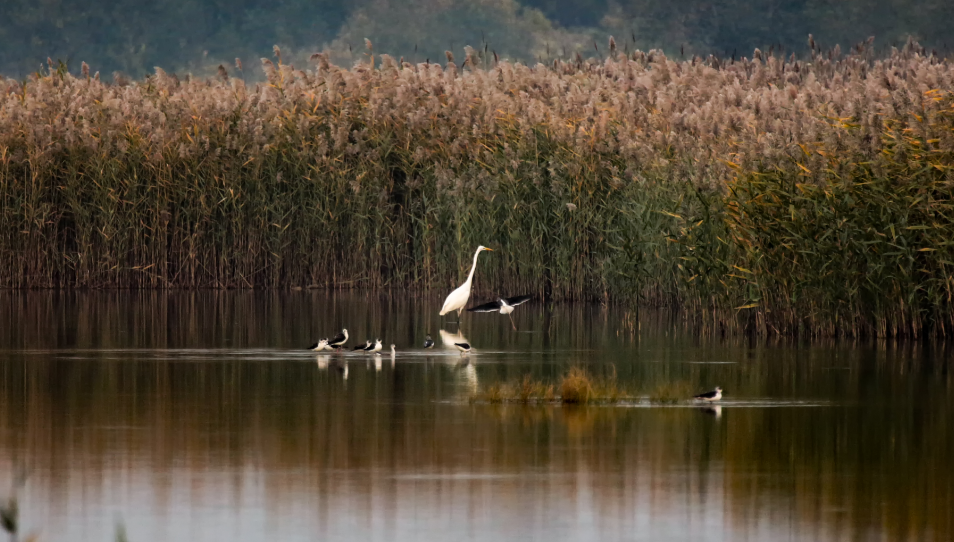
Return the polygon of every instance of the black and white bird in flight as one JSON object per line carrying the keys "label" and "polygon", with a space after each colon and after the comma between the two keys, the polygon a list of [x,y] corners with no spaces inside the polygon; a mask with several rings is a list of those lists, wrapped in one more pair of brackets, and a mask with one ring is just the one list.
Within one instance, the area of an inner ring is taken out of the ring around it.
{"label": "black and white bird in flight", "polygon": [[498,312],[509,316],[514,330],[516,330],[511,314],[516,306],[532,299],[531,295],[523,295],[507,298],[498,298],[497,300],[480,305],[467,309],[468,312]]}
{"label": "black and white bird in flight", "polygon": [[713,402],[721,400],[723,391],[722,388],[717,386],[714,390],[697,395],[693,398],[702,401]]}
{"label": "black and white bird in flight", "polygon": [[471,344],[464,342],[461,343],[454,343],[454,346],[458,348],[459,349],[461,353],[461,357],[463,354],[468,353],[472,350]]}

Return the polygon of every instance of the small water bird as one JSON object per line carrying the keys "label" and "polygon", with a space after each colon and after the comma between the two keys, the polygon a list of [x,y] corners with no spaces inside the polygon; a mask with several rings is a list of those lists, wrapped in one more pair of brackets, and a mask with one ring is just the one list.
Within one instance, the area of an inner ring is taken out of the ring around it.
{"label": "small water bird", "polygon": [[498,298],[497,300],[480,305],[467,309],[468,312],[498,312],[507,315],[510,319],[514,330],[516,330],[515,322],[513,322],[511,314],[516,306],[532,299],[531,295],[523,295],[507,298]]}
{"label": "small water bird", "polygon": [[458,311],[458,321],[460,320],[461,314],[466,305],[471,293],[473,279],[479,254],[483,251],[492,251],[492,249],[480,245],[474,254],[472,267],[467,279],[463,284],[448,295],[439,314],[442,316],[450,312]]}
{"label": "small water bird", "polygon": [[694,396],[694,399],[704,401],[710,402],[719,401],[722,397],[722,388],[717,386],[714,390],[697,395]]}
{"label": "small water bird", "polygon": [[320,339],[318,342],[309,347],[309,350],[314,351],[322,351],[326,349],[330,349],[327,339]]}
{"label": "small water bird", "polygon": [[329,340],[327,340],[327,344],[332,347],[336,349],[340,349],[347,341],[349,337],[347,329],[343,328],[341,332]]}
{"label": "small water bird", "polygon": [[370,340],[367,340],[365,345],[358,345],[353,348],[353,351],[359,351],[369,350],[372,348],[372,344]]}
{"label": "small water bird", "polygon": [[455,348],[455,343],[467,343],[470,341],[459,332],[455,334],[452,334],[442,329],[440,331],[439,329],[440,337],[443,346],[447,348]]}
{"label": "small water bird", "polygon": [[425,339],[424,344],[424,348],[427,349],[433,348],[435,344],[431,336],[428,334]]}
{"label": "small water bird", "polygon": [[376,354],[378,354],[382,349],[383,348],[381,339],[377,338],[376,339],[374,345],[370,350],[372,352]]}
{"label": "small water bird", "polygon": [[390,347],[391,351],[391,355],[393,358],[396,354],[396,348],[394,344],[391,344]]}
{"label": "small water bird", "polygon": [[461,353],[461,357],[463,354],[471,352],[472,348],[470,344],[465,342],[461,342],[463,343],[454,343],[454,344]]}

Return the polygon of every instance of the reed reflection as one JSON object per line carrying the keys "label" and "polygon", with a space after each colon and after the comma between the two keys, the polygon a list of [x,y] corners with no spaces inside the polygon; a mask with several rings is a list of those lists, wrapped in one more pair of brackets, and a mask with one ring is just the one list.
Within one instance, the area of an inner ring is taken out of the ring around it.
{"label": "reed reflection", "polygon": [[[725,539],[893,539],[951,539],[954,478],[947,466],[954,451],[952,395],[945,351],[933,346],[826,345],[792,349],[770,344],[708,343],[643,332],[642,336],[607,342],[631,361],[591,347],[599,339],[568,330],[585,317],[553,310],[550,350],[534,335],[474,325],[466,335],[485,350],[462,360],[454,351],[399,351],[394,364],[380,356],[305,353],[312,330],[268,323],[290,307],[276,303],[264,313],[242,312],[252,321],[227,324],[216,319],[237,317],[234,308],[191,321],[231,342],[215,350],[206,335],[194,334],[172,322],[185,311],[176,300],[175,317],[130,339],[132,328],[149,320],[135,312],[157,309],[150,301],[132,311],[94,298],[75,306],[94,310],[81,333],[70,334],[67,321],[55,325],[55,347],[29,327],[60,311],[42,300],[22,325],[5,328],[0,368],[0,488],[9,487],[18,464],[31,472],[21,502],[27,528],[40,529],[51,539],[71,539],[81,523],[88,539],[109,539],[117,515],[124,517],[133,539],[258,540],[265,533],[283,538],[437,540],[470,535],[476,540],[544,536],[659,539],[720,533]],[[466,400],[480,385],[529,373],[545,379],[587,359],[595,370],[609,361],[628,386],[645,390],[666,379],[717,380],[739,400],[721,405],[661,407],[577,407],[475,404]],[[422,335],[408,326],[387,328],[385,335],[420,345]],[[247,348],[235,348],[232,327],[248,330]],[[221,305],[262,306],[253,298],[220,301]],[[299,346],[298,350],[262,346],[277,343]],[[373,303],[359,314],[386,311]]]}

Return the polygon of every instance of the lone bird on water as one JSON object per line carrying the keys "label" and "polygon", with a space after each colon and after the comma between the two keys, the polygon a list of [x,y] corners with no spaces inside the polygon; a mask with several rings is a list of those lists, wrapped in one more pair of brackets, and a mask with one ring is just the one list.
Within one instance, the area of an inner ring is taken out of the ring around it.
{"label": "lone bird on water", "polygon": [[467,309],[468,312],[498,312],[507,315],[510,319],[514,330],[517,330],[511,314],[516,306],[532,299],[531,295],[523,295],[507,298],[499,298],[495,301],[490,302]]}
{"label": "lone bird on water", "polygon": [[424,344],[424,348],[427,349],[433,348],[435,344],[431,336],[428,334],[425,339]]}
{"label": "lone bird on water", "polygon": [[697,395],[694,396],[694,399],[709,402],[713,402],[721,400],[723,391],[722,388],[717,386],[714,390]]}
{"label": "lone bird on water", "polygon": [[483,251],[492,251],[492,249],[480,245],[474,254],[472,267],[467,279],[463,284],[448,295],[439,314],[442,316],[450,312],[458,311],[458,321],[460,320],[461,314],[466,305],[471,293],[473,279],[479,254]]}

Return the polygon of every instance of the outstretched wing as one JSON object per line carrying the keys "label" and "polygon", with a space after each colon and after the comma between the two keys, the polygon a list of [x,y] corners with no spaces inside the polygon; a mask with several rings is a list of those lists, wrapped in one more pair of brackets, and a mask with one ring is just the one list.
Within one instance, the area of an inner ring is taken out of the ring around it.
{"label": "outstretched wing", "polygon": [[500,310],[501,304],[496,300],[491,302],[490,302],[467,309],[468,312],[496,312]]}
{"label": "outstretched wing", "polygon": [[516,306],[521,304],[532,299],[532,295],[523,295],[504,299],[508,304],[512,306]]}

